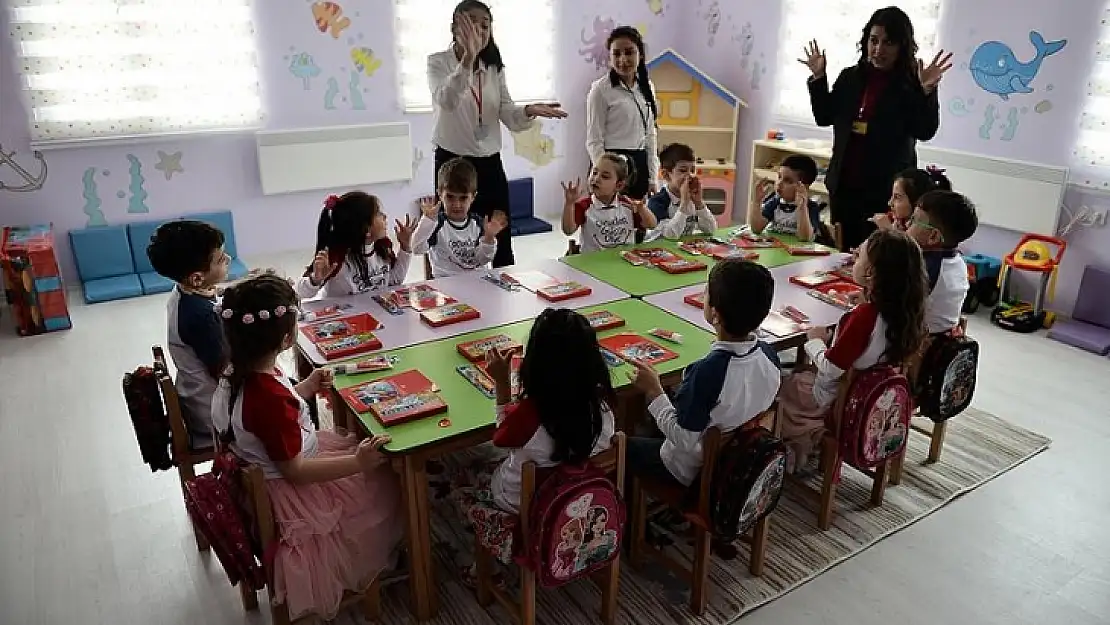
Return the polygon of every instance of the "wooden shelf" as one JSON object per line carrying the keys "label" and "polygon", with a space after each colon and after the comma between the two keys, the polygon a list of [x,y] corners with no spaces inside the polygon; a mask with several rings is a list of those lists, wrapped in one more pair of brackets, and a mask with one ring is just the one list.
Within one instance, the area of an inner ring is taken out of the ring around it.
{"label": "wooden shelf", "polygon": [[785,140],[781,141],[775,140],[760,139],[753,141],[756,149],[761,148],[795,154],[803,154],[820,161],[828,161],[831,157],[831,144],[819,143],[815,144],[811,142],[802,143],[795,140]]}
{"label": "wooden shelf", "polygon": [[696,132],[719,133],[731,133],[735,130],[730,127],[693,126],[679,125],[660,125],[657,130],[672,132]]}
{"label": "wooden shelf", "polygon": [[733,162],[720,163],[716,161],[706,161],[695,163],[695,168],[700,169],[734,170],[736,169],[736,164]]}
{"label": "wooden shelf", "polygon": [[[753,171],[753,175],[756,180],[777,180],[778,175],[777,171],[771,169],[755,168]],[[809,187],[812,194],[827,196],[828,192],[827,188],[823,182],[818,181]]]}

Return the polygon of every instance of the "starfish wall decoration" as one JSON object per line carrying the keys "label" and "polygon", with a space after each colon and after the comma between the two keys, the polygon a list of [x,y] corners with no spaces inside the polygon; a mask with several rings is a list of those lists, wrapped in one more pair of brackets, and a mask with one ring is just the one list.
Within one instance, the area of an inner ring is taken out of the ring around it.
{"label": "starfish wall decoration", "polygon": [[186,173],[181,163],[183,152],[179,151],[169,154],[160,150],[157,153],[160,161],[155,165],[155,169],[163,172],[166,180],[171,180],[174,173]]}

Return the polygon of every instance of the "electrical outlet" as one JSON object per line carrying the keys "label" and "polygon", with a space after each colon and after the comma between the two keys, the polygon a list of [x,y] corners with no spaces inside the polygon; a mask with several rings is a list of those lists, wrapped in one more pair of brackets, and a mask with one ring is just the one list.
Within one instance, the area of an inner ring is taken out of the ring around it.
{"label": "electrical outlet", "polygon": [[1107,210],[1100,210],[1094,212],[1094,225],[1097,227],[1101,227],[1106,225],[1107,217]]}

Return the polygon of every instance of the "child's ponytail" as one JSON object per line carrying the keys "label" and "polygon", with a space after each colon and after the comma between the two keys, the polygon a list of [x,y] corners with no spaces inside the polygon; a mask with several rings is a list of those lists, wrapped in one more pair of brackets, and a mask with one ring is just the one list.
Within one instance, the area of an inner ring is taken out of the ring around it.
{"label": "child's ponytail", "polygon": [[[318,252],[325,249],[329,249],[329,256],[335,258],[338,251],[335,246],[333,210],[339,201],[339,197],[333,194],[326,198],[318,220],[316,243],[314,252]],[[312,276],[313,267],[310,262],[305,271],[304,276]]]}
{"label": "child's ponytail", "polygon": [[950,180],[945,174],[945,169],[939,167],[935,165],[929,165],[924,168],[932,183],[932,185],[929,191],[935,190],[948,191],[952,191],[952,185]]}

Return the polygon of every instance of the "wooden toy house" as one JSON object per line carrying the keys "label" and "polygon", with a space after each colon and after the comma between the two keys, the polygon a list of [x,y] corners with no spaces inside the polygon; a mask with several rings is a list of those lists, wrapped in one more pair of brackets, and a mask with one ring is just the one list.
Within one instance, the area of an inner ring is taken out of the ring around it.
{"label": "wooden toy house", "polygon": [[748,107],[746,103],[700,70],[672,49],[666,49],[647,63],[650,78],[654,86],[659,112],[658,144],[660,149],[670,143],[679,142],[691,146],[698,158],[698,175],[701,179],[706,203],[717,218],[719,225],[729,225],[732,220],[734,190],[736,181],[735,157],[738,137],[739,110]]}

